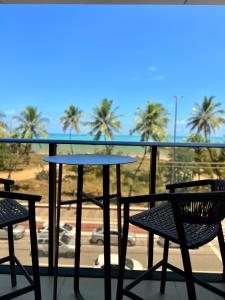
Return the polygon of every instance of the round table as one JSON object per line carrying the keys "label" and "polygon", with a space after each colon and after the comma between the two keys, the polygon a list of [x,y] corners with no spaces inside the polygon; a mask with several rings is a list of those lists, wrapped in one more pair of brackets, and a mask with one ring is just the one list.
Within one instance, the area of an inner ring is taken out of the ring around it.
{"label": "round table", "polygon": [[[83,170],[84,166],[89,165],[102,166],[103,186],[103,196],[92,199],[95,204],[100,200],[102,200],[103,217],[104,237],[104,266],[105,274],[104,279],[105,299],[110,300],[111,298],[111,276],[110,253],[110,198],[121,196],[120,167],[120,165],[132,163],[136,161],[136,159],[128,156],[115,155],[81,154],[77,154],[73,155],[58,155],[46,157],[42,159],[47,162],[59,165],[58,178],[57,213],[57,222],[55,244],[56,245],[55,252],[55,265],[56,271],[58,264],[58,242],[59,232],[58,232],[60,220],[60,205],[64,204],[64,202],[68,203],[68,201],[61,201],[62,171],[62,165],[78,165],[77,192],[77,199],[69,203],[77,203],[76,224],[76,234],[74,280],[74,289],[77,299],[83,299],[80,293],[79,288],[80,262],[80,252],[81,230],[82,201],[84,203],[83,190]],[[116,165],[117,185],[117,193],[113,195],[110,195],[110,175],[109,170],[111,165]],[[121,206],[118,206],[118,220],[119,238],[120,240],[121,226]],[[54,283],[54,299],[56,299],[57,293],[57,272],[55,272]]]}

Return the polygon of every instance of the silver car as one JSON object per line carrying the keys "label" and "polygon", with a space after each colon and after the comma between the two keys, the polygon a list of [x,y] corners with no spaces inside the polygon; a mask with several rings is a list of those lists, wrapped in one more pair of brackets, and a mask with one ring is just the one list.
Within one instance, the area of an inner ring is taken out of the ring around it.
{"label": "silver car", "polygon": [[[75,245],[71,237],[66,234],[64,234],[60,237],[59,242],[59,256],[67,258],[74,258],[75,252]],[[49,246],[48,247],[49,242],[48,238],[38,238],[37,242],[38,244],[38,252],[39,256],[48,256],[48,252]]]}
{"label": "silver car", "polygon": [[[15,224],[14,226],[13,224],[13,237],[16,241],[16,239],[20,239],[24,237],[25,233],[25,228],[24,226],[19,224]],[[7,227],[4,227],[0,228],[0,239],[8,239],[8,229]]]}
{"label": "silver car", "polygon": [[[91,244],[103,245],[104,243],[104,231],[103,227],[98,227],[92,231],[92,235],[90,241]],[[115,228],[110,230],[110,241],[112,245],[118,245],[118,230]],[[133,232],[129,231],[128,236],[128,246],[134,246],[136,243],[136,234]]]}
{"label": "silver car", "polygon": [[[60,225],[59,230],[59,235],[60,237],[65,233],[71,236],[75,236],[75,227],[74,227],[67,223],[63,223],[65,224]],[[49,227],[48,223],[44,223],[38,230],[38,238],[46,238],[46,240],[49,236]]]}

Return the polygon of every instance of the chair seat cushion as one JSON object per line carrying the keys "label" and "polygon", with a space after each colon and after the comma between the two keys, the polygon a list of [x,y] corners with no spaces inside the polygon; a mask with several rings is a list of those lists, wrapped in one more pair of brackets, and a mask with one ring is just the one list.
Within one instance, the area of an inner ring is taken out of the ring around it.
{"label": "chair seat cushion", "polygon": [[29,215],[28,214],[28,210],[14,199],[4,199],[0,200],[0,227],[3,227],[8,225],[12,225],[14,224],[28,219]]}
{"label": "chair seat cushion", "polygon": [[[129,218],[130,223],[159,235],[172,241],[179,244],[179,241],[176,226],[174,221],[174,217],[172,207],[170,203],[167,203],[150,209],[134,215]],[[212,224],[208,225],[202,224],[192,224],[184,223],[184,228],[186,235],[187,244],[188,248],[196,248],[203,245],[211,240],[217,235],[219,228],[219,224]]]}

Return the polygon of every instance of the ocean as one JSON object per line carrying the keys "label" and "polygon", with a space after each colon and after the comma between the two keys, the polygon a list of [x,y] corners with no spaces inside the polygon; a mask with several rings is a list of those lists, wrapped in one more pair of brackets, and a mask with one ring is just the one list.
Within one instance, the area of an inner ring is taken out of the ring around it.
{"label": "ocean", "polygon": [[[69,135],[71,134],[57,133],[48,133],[48,139],[53,140],[73,140],[86,141],[90,141],[95,140],[93,136],[87,134],[83,134],[79,135],[75,134]],[[143,155],[143,148],[138,146],[134,147],[126,147],[126,151],[124,146],[116,146],[115,150],[117,154],[118,153],[124,153],[134,155],[138,154],[139,155]],[[103,146],[81,145],[72,146],[74,153],[84,153],[89,152],[96,151],[96,149],[102,150]],[[124,142],[130,142],[128,141],[139,142],[140,140],[140,136],[136,135],[114,135],[113,141]],[[47,154],[49,150],[47,144],[33,144],[32,149],[37,153],[43,153]],[[71,151],[71,145],[62,144],[58,146],[58,153],[66,153]],[[211,143],[224,143],[224,137],[215,137],[211,138]],[[176,142],[185,142],[187,138],[186,136],[176,136]],[[170,136],[167,141],[172,142],[174,141],[173,136]],[[104,141],[104,137],[101,137],[100,141]]]}
{"label": "ocean", "polygon": [[[79,134],[75,134],[57,133],[49,133],[48,135],[48,139],[55,140],[72,140],[91,141],[95,138],[92,136],[87,134],[83,134],[77,135]],[[138,135],[114,135],[113,137],[113,141],[130,142],[136,142],[140,141],[140,136]],[[224,143],[225,138],[223,137],[211,137],[211,139],[210,139],[212,143]],[[177,136],[176,138],[176,142],[185,142],[187,138],[187,136]],[[175,141],[173,136],[169,136],[167,141],[166,139],[165,142],[171,142]],[[104,141],[104,137],[100,137],[100,141]],[[153,140],[148,140],[151,141]]]}

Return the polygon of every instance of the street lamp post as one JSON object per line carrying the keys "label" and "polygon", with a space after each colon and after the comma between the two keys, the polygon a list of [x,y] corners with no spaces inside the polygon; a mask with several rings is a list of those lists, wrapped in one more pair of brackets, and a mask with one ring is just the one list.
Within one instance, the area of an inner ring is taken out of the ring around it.
{"label": "street lamp post", "polygon": [[[173,96],[173,97],[175,100],[175,106],[174,123],[174,144],[176,143],[176,137],[177,121],[177,104],[178,100],[182,99],[184,97],[182,96]],[[176,155],[176,151],[175,144],[174,146],[173,161],[172,178],[172,183],[174,183],[175,179],[175,163]]]}

